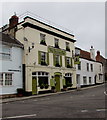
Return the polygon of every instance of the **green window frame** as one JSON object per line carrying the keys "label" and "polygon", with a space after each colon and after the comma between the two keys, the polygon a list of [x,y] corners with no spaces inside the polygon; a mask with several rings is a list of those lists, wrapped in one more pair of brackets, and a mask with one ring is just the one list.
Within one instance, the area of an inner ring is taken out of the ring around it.
{"label": "green window frame", "polygon": [[70,68],[72,68],[72,58],[70,57],[65,56],[65,67]]}
{"label": "green window frame", "polygon": [[41,33],[40,34],[40,44],[45,45],[46,45],[46,39],[45,41],[46,35]]}
{"label": "green window frame", "polygon": [[57,67],[61,67],[62,65],[62,56],[58,55],[54,55],[53,53],[53,65]]}
{"label": "green window frame", "polygon": [[43,65],[49,65],[49,53],[44,52],[40,51],[38,51],[38,64]]}
{"label": "green window frame", "polygon": [[55,38],[54,37],[55,47],[55,48],[59,48],[59,39]]}
{"label": "green window frame", "polygon": [[66,42],[66,51],[69,51],[70,53],[70,46],[69,42]]}

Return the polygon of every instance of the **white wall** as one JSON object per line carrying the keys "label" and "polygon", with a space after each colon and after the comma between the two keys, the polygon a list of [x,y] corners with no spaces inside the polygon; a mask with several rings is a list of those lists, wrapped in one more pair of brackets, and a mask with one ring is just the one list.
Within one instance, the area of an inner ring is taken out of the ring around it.
{"label": "white wall", "polygon": [[[87,85],[89,85],[89,77],[91,77],[92,81],[91,80],[91,84],[94,84],[94,80],[95,74],[94,69],[95,71],[95,62],[91,61],[81,58],[80,57],[81,65],[81,70],[78,70],[78,65],[76,65],[76,74],[80,74],[80,85],[84,85],[83,82],[83,76],[86,76],[87,78]],[[91,71],[90,64],[93,64],[93,72]],[[89,71],[87,71],[87,63],[89,63]]]}
{"label": "white wall", "polygon": [[[95,65],[95,73],[97,77],[96,78],[96,82],[99,83],[103,83],[104,81],[103,73],[104,75],[103,71],[102,64],[98,62],[96,62]],[[101,79],[99,79],[99,74],[103,75],[102,76]]]}
{"label": "white wall", "polygon": [[[13,94],[17,92],[16,89],[18,88],[22,88],[22,54],[23,50],[20,48],[16,47],[12,47],[11,50],[11,60],[1,60],[0,59],[0,63],[2,61],[2,67],[0,67],[0,72],[13,73],[13,85],[11,86],[3,86],[1,87],[0,85],[0,95],[9,94]],[[13,70],[20,70],[20,72],[16,72]],[[8,71],[9,69],[12,70],[14,71]]]}

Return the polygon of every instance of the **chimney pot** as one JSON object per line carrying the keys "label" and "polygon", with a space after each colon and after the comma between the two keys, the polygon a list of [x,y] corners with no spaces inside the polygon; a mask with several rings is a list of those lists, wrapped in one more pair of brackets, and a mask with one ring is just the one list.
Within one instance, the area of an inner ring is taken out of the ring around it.
{"label": "chimney pot", "polygon": [[19,18],[15,15],[13,15],[9,20],[9,27],[11,28],[17,24],[18,24],[18,22]]}
{"label": "chimney pot", "polygon": [[100,55],[100,51],[97,51],[97,55],[101,56]]}

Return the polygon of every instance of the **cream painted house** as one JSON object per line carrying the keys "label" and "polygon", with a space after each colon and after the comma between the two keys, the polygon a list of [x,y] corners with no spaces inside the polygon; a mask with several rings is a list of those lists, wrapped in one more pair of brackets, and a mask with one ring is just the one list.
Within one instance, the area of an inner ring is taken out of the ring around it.
{"label": "cream painted house", "polygon": [[[12,16],[10,20],[10,27],[9,31],[4,31],[12,35],[24,45],[23,65],[23,86],[26,92],[30,93],[31,94],[37,94],[41,91],[46,91],[50,90],[55,87],[56,91],[61,91],[65,85],[69,88],[76,88],[76,69],[74,63],[74,54],[75,50],[74,45],[75,41],[74,39],[74,35],[68,33],[60,30],[58,29],[36,20],[28,16],[24,18],[24,21],[17,24],[18,19],[16,16]],[[12,23],[11,25],[12,21],[18,25],[13,24]]]}

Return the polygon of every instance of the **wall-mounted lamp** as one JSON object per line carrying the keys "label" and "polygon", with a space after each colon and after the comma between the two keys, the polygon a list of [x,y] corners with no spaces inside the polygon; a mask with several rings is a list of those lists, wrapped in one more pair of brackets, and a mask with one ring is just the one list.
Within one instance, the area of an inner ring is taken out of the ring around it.
{"label": "wall-mounted lamp", "polygon": [[51,77],[54,78],[54,76]]}
{"label": "wall-mounted lamp", "polygon": [[32,47],[30,48],[29,46],[29,53],[34,47],[34,43],[32,43]]}

